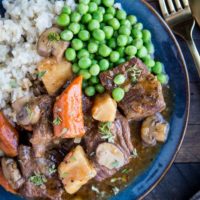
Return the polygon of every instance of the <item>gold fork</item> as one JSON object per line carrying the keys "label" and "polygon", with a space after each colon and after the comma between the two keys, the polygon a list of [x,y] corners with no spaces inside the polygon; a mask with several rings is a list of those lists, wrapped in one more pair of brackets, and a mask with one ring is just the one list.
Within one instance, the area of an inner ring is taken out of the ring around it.
{"label": "gold fork", "polygon": [[[178,0],[159,0],[161,11],[167,23],[174,32],[175,33],[183,38],[187,43],[193,57],[199,76],[200,76],[200,56],[197,49],[192,36],[193,30],[195,25],[195,21],[192,16],[188,1],[188,0]],[[176,3],[174,5],[173,1],[174,2]]]}

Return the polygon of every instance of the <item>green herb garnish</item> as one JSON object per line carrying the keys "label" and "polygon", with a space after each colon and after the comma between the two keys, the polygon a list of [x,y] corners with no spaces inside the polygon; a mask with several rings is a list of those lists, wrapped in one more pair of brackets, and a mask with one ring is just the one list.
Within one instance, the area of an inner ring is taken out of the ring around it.
{"label": "green herb garnish", "polygon": [[100,193],[99,189],[93,185],[92,184],[91,190],[97,193],[98,195]]}
{"label": "green herb garnish", "polygon": [[32,111],[28,105],[25,107],[25,108],[28,115],[29,119],[32,119],[33,112]]}
{"label": "green herb garnish", "polygon": [[112,188],[114,195],[115,193],[115,195],[119,193],[120,189],[119,191],[119,188],[115,187]]}
{"label": "green herb garnish", "polygon": [[47,182],[47,180],[45,176],[41,174],[35,173],[34,174],[34,175],[29,178],[29,181],[33,183],[34,185],[39,186],[40,186]]}
{"label": "green herb garnish", "polygon": [[123,179],[120,177],[116,178],[112,178],[110,181],[111,183],[115,183],[117,181],[121,181]]}
{"label": "green herb garnish", "polygon": [[131,154],[131,155],[133,158],[137,158],[138,156],[137,150],[138,149],[134,148]]}
{"label": "green herb garnish", "polygon": [[72,156],[70,159],[70,161],[76,161],[77,160],[76,157]]}
{"label": "green herb garnish", "polygon": [[119,162],[116,160],[111,163],[111,164],[113,168],[115,168],[119,167]]}
{"label": "green herb garnish", "polygon": [[66,178],[67,177],[69,173],[68,172],[64,172],[61,176],[61,178]]}
{"label": "green herb garnish", "polygon": [[109,122],[102,123],[104,122],[100,123],[99,128],[99,130],[102,136],[101,138],[104,139],[108,140],[108,142],[114,143],[114,140],[115,138],[111,131],[111,128],[112,124],[113,123]]}
{"label": "green herb garnish", "polygon": [[57,171],[56,168],[55,164],[53,164],[49,169],[49,173],[50,175],[55,173]]}
{"label": "green herb garnish", "polygon": [[59,41],[60,39],[60,35],[58,33],[54,32],[50,32],[48,36],[48,40],[51,41]]}
{"label": "green herb garnish", "polygon": [[45,75],[46,71],[41,71],[37,73],[38,78],[41,78]]}
{"label": "green herb garnish", "polygon": [[63,121],[62,120],[59,116],[55,118],[53,122],[53,125],[61,125],[59,124]]}
{"label": "green herb garnish", "polygon": [[127,174],[133,170],[131,169],[123,169],[122,172],[123,174]]}
{"label": "green herb garnish", "polygon": [[138,68],[138,66],[136,64],[134,65],[127,70],[128,73],[129,71],[132,83],[136,83],[141,75],[142,71],[142,69]]}

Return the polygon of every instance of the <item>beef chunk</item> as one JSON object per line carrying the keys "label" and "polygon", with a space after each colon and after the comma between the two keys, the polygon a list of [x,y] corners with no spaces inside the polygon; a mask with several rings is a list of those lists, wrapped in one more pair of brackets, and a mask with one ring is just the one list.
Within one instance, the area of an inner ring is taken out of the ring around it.
{"label": "beef chunk", "polygon": [[[98,124],[98,125],[94,123],[93,126],[84,137],[85,147],[86,145],[86,150],[89,156],[94,160],[95,166],[97,173],[96,180],[101,181],[111,176],[115,173],[123,166],[128,163],[132,153],[134,150],[133,146],[131,142],[130,131],[129,125],[127,119],[122,116],[121,114],[117,113],[117,116],[115,121],[114,122],[102,123]],[[113,163],[113,169],[111,166],[110,168],[106,165],[101,164],[103,163],[107,163],[107,161],[99,161],[101,160],[100,155],[104,157],[109,156],[110,154],[110,159]],[[112,160],[116,157],[110,152],[118,152],[118,154],[121,158],[121,162],[118,161],[120,160]],[[111,133],[106,135],[102,134],[102,129],[106,130]],[[123,154],[123,159],[122,157]]]}
{"label": "beef chunk", "polygon": [[123,100],[119,103],[119,107],[121,108],[128,119],[139,120],[152,115],[165,109],[166,104],[165,103],[162,91],[162,87],[160,83],[155,76],[154,76],[150,74],[133,86],[126,94]]}
{"label": "beef chunk", "polygon": [[100,80],[102,84],[108,91],[112,91],[113,87],[114,88],[118,86],[114,83],[114,77],[119,74],[123,74],[126,78],[126,82],[124,86],[129,85],[131,77],[131,72],[130,68],[135,66],[136,67],[138,68],[139,72],[137,75],[137,78],[143,77],[150,73],[148,72],[146,67],[142,62],[141,60],[136,58],[132,58],[131,60],[125,63],[121,64],[118,66],[112,69],[113,70],[106,71],[100,74]]}
{"label": "beef chunk", "polygon": [[126,81],[121,87],[125,89],[126,93],[122,101],[118,104],[121,109],[124,113],[128,119],[140,120],[146,117],[154,114],[157,112],[161,112],[165,107],[165,102],[163,97],[162,88],[160,83],[155,76],[149,73],[146,67],[142,62],[142,61],[136,58],[134,58],[129,61],[111,70],[101,73],[100,78],[101,82],[106,89],[111,92],[113,88],[117,87],[113,81],[115,76],[120,73],[126,77]]}

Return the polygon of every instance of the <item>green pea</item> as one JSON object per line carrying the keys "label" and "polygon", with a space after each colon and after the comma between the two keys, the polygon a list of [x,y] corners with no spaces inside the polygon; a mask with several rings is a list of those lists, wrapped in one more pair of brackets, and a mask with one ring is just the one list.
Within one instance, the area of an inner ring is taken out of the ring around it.
{"label": "green pea", "polygon": [[134,29],[140,30],[140,32],[143,28],[143,24],[141,23],[137,23],[134,25]]}
{"label": "green pea", "polygon": [[112,94],[113,99],[118,102],[119,102],[124,98],[125,92],[123,89],[118,87],[118,88],[113,89]]}
{"label": "green pea", "polygon": [[114,83],[118,85],[120,85],[124,83],[126,79],[124,75],[120,74],[119,74],[115,76],[114,79]]}
{"label": "green pea", "polygon": [[137,49],[140,49],[143,45],[143,40],[141,39],[134,39],[132,43]]}
{"label": "green pea", "polygon": [[99,74],[100,70],[100,68],[98,64],[95,64],[91,66],[89,71],[92,76],[97,76]]}
{"label": "green pea", "polygon": [[119,52],[120,56],[120,58],[123,58],[124,56],[125,51],[125,47],[120,47],[116,50]]}
{"label": "green pea", "polygon": [[124,35],[130,36],[129,35],[131,34],[131,30],[130,27],[128,27],[124,25],[120,27],[119,30],[119,34]]}
{"label": "green pea", "polygon": [[122,27],[123,25],[130,28],[131,28],[131,24],[129,20],[128,19],[124,19],[120,21]]}
{"label": "green pea", "polygon": [[92,0],[92,2],[94,2],[98,5],[102,4],[101,3],[101,0]]}
{"label": "green pea", "polygon": [[65,52],[65,56],[68,61],[72,61],[76,59],[76,54],[75,50],[71,48],[67,48],[67,50]]}
{"label": "green pea", "polygon": [[96,91],[101,94],[104,93],[105,89],[101,84],[97,84],[95,87]]}
{"label": "green pea", "polygon": [[74,34],[78,34],[78,33],[80,30],[80,25],[77,23],[71,23],[68,28],[69,28],[69,31],[70,29],[73,33]]}
{"label": "green pea", "polygon": [[98,84],[99,83],[99,79],[98,76],[93,76],[90,78],[90,82],[93,84]]}
{"label": "green pea", "polygon": [[148,53],[146,47],[142,46],[144,47],[142,47],[138,50],[137,55],[139,58],[143,58],[147,56]]}
{"label": "green pea", "polygon": [[90,22],[91,18],[92,20],[92,15],[88,13],[87,13],[83,15],[81,21],[83,21],[81,22],[85,24],[89,22]]}
{"label": "green pea", "polygon": [[120,28],[120,24],[118,20],[119,19],[113,18],[109,20],[108,23],[109,25],[113,27],[114,30],[118,30]]}
{"label": "green pea", "polygon": [[85,94],[90,97],[95,95],[95,88],[93,86],[89,86],[85,88]]}
{"label": "green pea", "polygon": [[104,44],[100,45],[99,50],[100,51],[98,51],[100,56],[104,57],[108,57],[110,54],[112,50],[107,46],[107,45]]}
{"label": "green pea", "polygon": [[89,72],[87,72],[89,71],[85,69],[81,69],[79,72],[79,75],[82,75],[84,80],[86,80],[90,79],[91,76]]}
{"label": "green pea", "polygon": [[89,57],[90,55],[88,51],[84,49],[81,49],[78,53],[78,58],[81,59],[83,57]]}
{"label": "green pea", "polygon": [[68,6],[64,6],[61,11],[61,13],[64,13],[70,15],[71,13],[71,8]]}
{"label": "green pea", "polygon": [[112,49],[115,49],[117,46],[116,40],[113,38],[109,39],[107,42],[108,46]]}
{"label": "green pea", "polygon": [[97,64],[98,64],[97,60],[92,60],[92,65]]}
{"label": "green pea", "polygon": [[114,18],[115,17],[111,14],[108,13],[103,16],[103,21],[106,22]]}
{"label": "green pea", "polygon": [[128,45],[132,44],[133,40],[132,36],[129,36],[128,39],[128,43],[126,44],[130,44]]}
{"label": "green pea", "polygon": [[81,30],[78,35],[78,36],[82,41],[86,41],[89,40],[90,36],[90,33],[86,30]]}
{"label": "green pea", "polygon": [[114,63],[115,63],[119,60],[120,56],[119,52],[115,51],[112,51],[110,55],[110,61]]}
{"label": "green pea", "polygon": [[71,43],[72,47],[73,48],[77,51],[83,48],[83,42],[81,40],[74,38],[76,39],[73,39]]}
{"label": "green pea", "polygon": [[132,34],[133,38],[140,39],[142,39],[142,32],[141,31],[137,29],[133,29],[132,32]]}
{"label": "green pea", "polygon": [[105,34],[105,38],[107,39],[111,39],[113,35],[114,31],[112,27],[110,26],[105,26],[104,25],[103,30]]}
{"label": "green pea", "polygon": [[100,69],[100,71],[106,71],[109,67],[109,61],[105,59],[101,59],[99,63]]}
{"label": "green pea", "polygon": [[94,42],[90,42],[88,45],[88,51],[91,53],[96,53],[98,50],[98,44]]}
{"label": "green pea", "polygon": [[150,41],[151,41],[151,32],[150,31],[145,29],[145,30],[142,31],[142,33],[143,37],[142,37],[144,42],[146,42],[146,43]]}
{"label": "green pea", "polygon": [[146,57],[143,59],[145,66],[146,64],[146,66],[151,68],[152,67],[155,65],[155,62],[152,58]]}
{"label": "green pea", "polygon": [[88,4],[90,1],[91,0],[79,0],[79,3]]}
{"label": "green pea", "polygon": [[81,20],[81,16],[78,12],[74,11],[76,12],[72,12],[70,19],[71,19],[71,22],[79,22]]}
{"label": "green pea", "polygon": [[114,16],[116,13],[116,9],[113,7],[109,7],[108,9],[107,7],[106,13],[111,14]]}
{"label": "green pea", "polygon": [[135,25],[137,22],[137,17],[133,15],[130,15],[126,18],[130,21],[131,25]]}
{"label": "green pea", "polygon": [[146,47],[149,54],[153,54],[155,51],[154,46],[152,42],[147,42],[149,43],[145,43],[145,47]]}
{"label": "green pea", "polygon": [[97,11],[102,14],[105,14],[106,11],[104,7],[100,6],[99,6]]}
{"label": "green pea", "polygon": [[91,31],[96,30],[94,29],[99,29],[100,28],[100,24],[98,20],[93,19],[93,20],[90,21],[88,25],[88,29]]}
{"label": "green pea", "polygon": [[112,7],[114,3],[114,0],[102,0],[103,5],[106,7]]}
{"label": "green pea", "polygon": [[160,62],[155,62],[155,64],[152,69],[153,73],[157,74],[157,75],[162,73],[163,71],[163,64]]}
{"label": "green pea", "polygon": [[129,56],[135,56],[137,52],[137,48],[135,46],[131,45],[129,46],[127,46],[125,50],[125,53]]}
{"label": "green pea", "polygon": [[116,64],[118,65],[126,62],[127,61],[123,58],[120,58]]}
{"label": "green pea", "polygon": [[80,69],[77,63],[74,63],[72,66],[72,70],[74,73],[78,73]]}
{"label": "green pea", "polygon": [[80,14],[82,14],[82,15],[87,13],[89,9],[88,5],[81,3],[80,2],[77,6],[77,9]]}
{"label": "green pea", "polygon": [[90,2],[89,5],[89,12],[92,13],[98,10],[98,5],[94,2]]}
{"label": "green pea", "polygon": [[117,38],[117,42],[118,46],[122,47],[127,45],[128,41],[128,37],[125,35],[119,35]]}
{"label": "green pea", "polygon": [[92,34],[95,40],[96,39],[97,41],[101,41],[105,40],[105,35],[104,31],[100,30],[101,29],[97,29],[93,31]]}
{"label": "green pea", "polygon": [[83,57],[79,60],[78,64],[81,69],[86,69],[90,67],[91,65],[91,59],[87,57]]}
{"label": "green pea", "polygon": [[65,41],[69,41],[73,38],[73,34],[72,31],[68,30],[63,30],[65,31],[62,31],[60,35],[61,39]]}
{"label": "green pea", "polygon": [[159,74],[158,73],[157,78],[160,82],[162,84],[167,84],[168,82],[168,76],[167,75],[162,73],[163,74]]}
{"label": "green pea", "polygon": [[93,19],[95,19],[100,22],[104,21],[103,20],[103,14],[99,11],[97,11],[92,14]]}
{"label": "green pea", "polygon": [[64,27],[62,26],[66,26],[70,23],[70,19],[68,14],[63,13],[61,14],[57,17],[56,21],[58,25]]}
{"label": "green pea", "polygon": [[117,19],[121,20],[126,19],[127,15],[125,11],[123,10],[117,10],[116,15]]}

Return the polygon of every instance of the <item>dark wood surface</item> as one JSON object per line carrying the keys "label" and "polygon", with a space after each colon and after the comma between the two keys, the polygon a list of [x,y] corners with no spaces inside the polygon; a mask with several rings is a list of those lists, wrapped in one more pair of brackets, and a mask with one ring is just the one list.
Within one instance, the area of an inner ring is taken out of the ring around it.
{"label": "dark wood surface", "polygon": [[[181,38],[177,36],[177,39],[182,50],[188,69],[190,81],[190,93],[191,101],[189,122],[184,141],[174,163],[168,173],[152,192],[145,197],[145,200],[186,200],[192,197],[196,192],[200,190],[200,80],[197,73],[192,57],[186,44]],[[200,28],[196,25],[193,33],[193,37],[199,51],[200,53]],[[160,14],[160,10],[158,0],[146,0],[157,10]]]}

